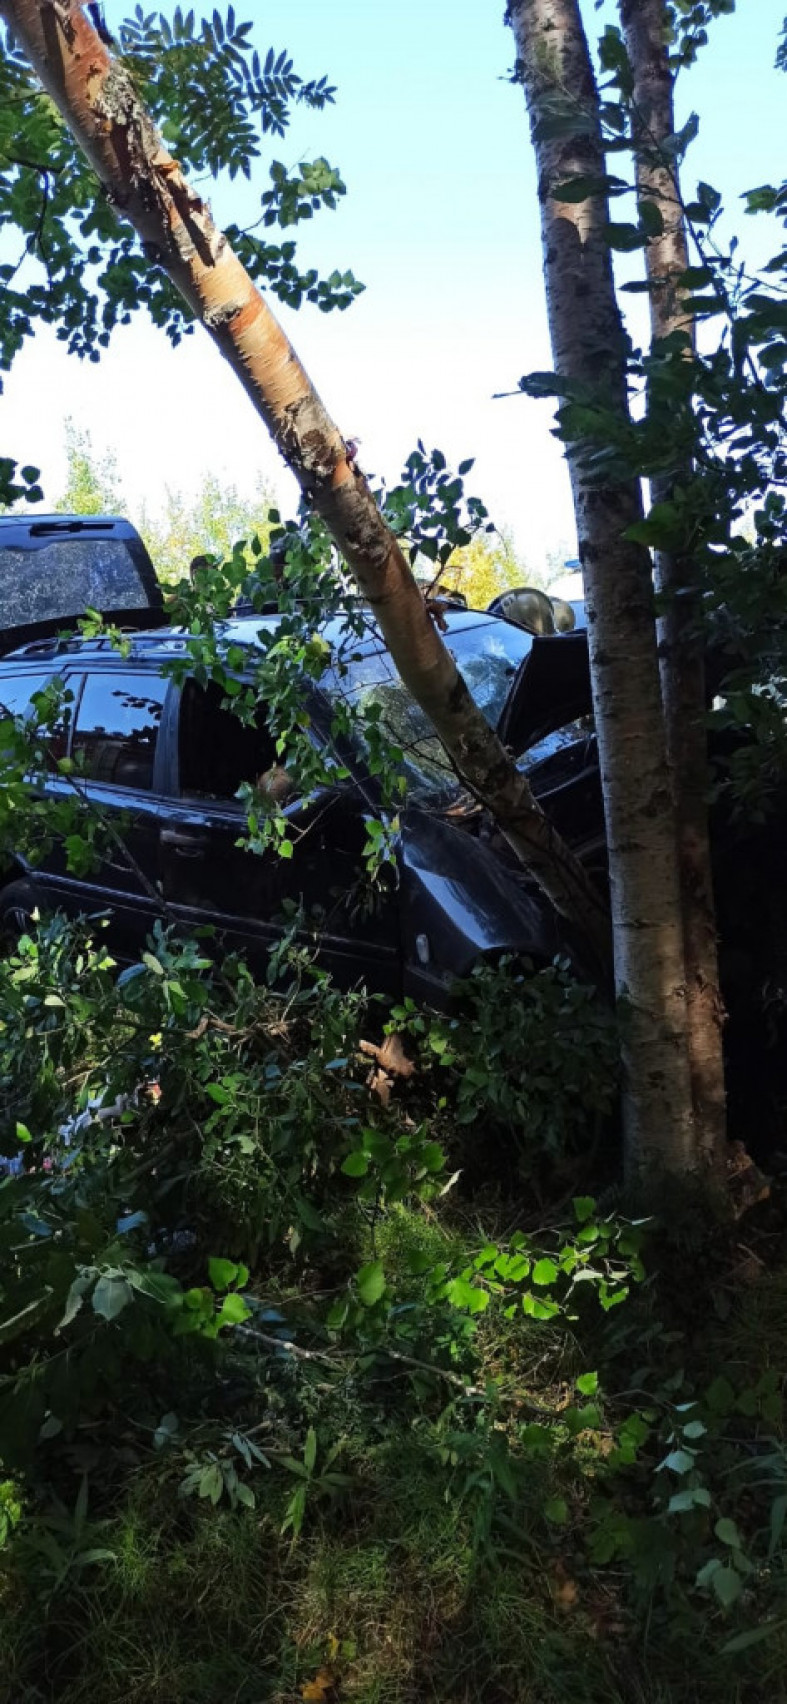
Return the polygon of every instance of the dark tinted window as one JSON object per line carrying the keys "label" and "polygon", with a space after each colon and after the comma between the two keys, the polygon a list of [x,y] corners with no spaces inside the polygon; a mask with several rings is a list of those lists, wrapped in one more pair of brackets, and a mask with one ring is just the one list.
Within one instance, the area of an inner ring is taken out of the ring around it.
{"label": "dark tinted window", "polygon": [[83,773],[94,780],[137,790],[149,790],[152,786],[157,734],[168,683],[146,673],[108,672],[88,675],[80,702],[72,751]]}
{"label": "dark tinted window", "polygon": [[[23,672],[14,670],[6,675],[0,675],[0,717],[7,715],[29,715],[32,721],[41,721],[43,734],[44,718],[49,733],[44,735],[47,749],[54,761],[66,756],[69,730],[72,718],[78,681],[43,672]],[[33,706],[32,701],[35,694],[41,693],[52,688],[52,707],[54,714],[47,714],[44,706]]]}
{"label": "dark tinted window", "polygon": [[234,798],[243,782],[255,782],[277,762],[274,743],[262,716],[249,727],[223,705],[224,691],[213,682],[203,687],[190,680],[185,684],[182,695],[179,734],[180,791],[184,794],[227,800]]}

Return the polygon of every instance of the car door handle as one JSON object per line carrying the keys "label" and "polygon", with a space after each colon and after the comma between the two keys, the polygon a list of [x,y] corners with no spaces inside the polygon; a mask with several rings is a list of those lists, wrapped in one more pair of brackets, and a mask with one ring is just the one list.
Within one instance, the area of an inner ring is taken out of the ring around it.
{"label": "car door handle", "polygon": [[180,858],[197,859],[204,856],[206,848],[206,840],[202,837],[180,832],[176,830],[162,830],[161,839],[162,845],[170,849]]}

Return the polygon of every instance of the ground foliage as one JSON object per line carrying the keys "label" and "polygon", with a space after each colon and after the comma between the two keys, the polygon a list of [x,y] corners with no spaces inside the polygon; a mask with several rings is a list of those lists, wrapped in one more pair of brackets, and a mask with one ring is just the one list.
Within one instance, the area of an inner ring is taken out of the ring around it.
{"label": "ground foliage", "polygon": [[[784,1219],[773,1198],[743,1232],[680,1195],[644,1218],[611,1192],[598,1200],[599,1158],[582,1157],[596,1116],[609,1137],[616,1053],[612,1023],[559,966],[528,983],[529,1021],[514,966],[478,973],[452,1017],[431,1017],[334,990],[302,945],[284,944],[263,987],[234,959],[211,965],[210,943],[176,943],[162,928],[141,961],[117,974],[99,923],[75,927],[55,918],[19,941],[0,969],[0,1144],[17,1163],[0,1185],[0,1373],[2,1684],[15,1701],[242,1699],[493,1699],[758,1698],[783,1659],[783,1551],[787,1490],[782,1422]],[[584,1082],[588,1117],[582,1129],[576,1092]]]}

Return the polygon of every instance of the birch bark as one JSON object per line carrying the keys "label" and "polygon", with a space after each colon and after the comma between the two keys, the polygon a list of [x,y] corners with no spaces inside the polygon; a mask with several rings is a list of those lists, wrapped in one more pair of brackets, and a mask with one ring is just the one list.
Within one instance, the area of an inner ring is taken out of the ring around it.
{"label": "birch bark", "polygon": [[[723,1006],[719,986],[717,938],[707,810],[708,778],[704,663],[699,602],[691,562],[682,556],[656,552],[656,581],[666,603],[659,621],[659,653],[668,750],[675,792],[687,987],[688,1040],[697,1145],[708,1164],[720,1164],[726,1136],[726,1104],[722,1040]],[[665,39],[665,0],[620,0],[621,21],[633,76],[639,198],[655,203],[662,215],[663,231],[649,241],[646,253],[652,335],[655,341],[681,331],[694,343],[694,324],[683,307],[680,280],[690,262],[676,165],[663,146],[675,129],[673,81]],[[692,476],[689,465],[651,483],[652,501],[668,503],[680,478]]]}
{"label": "birch bark", "polygon": [[[637,481],[603,485],[589,477],[578,444],[566,445],[587,601],[593,691],[608,839],[616,984],[626,1002],[625,1047],[626,1143],[630,1170],[652,1166],[681,1171],[696,1165],[686,1026],[686,990],[675,825],[663,723],[650,556],[642,546],[625,541],[625,532],[642,514]],[[556,200],[552,191],[574,175],[602,179],[606,169],[596,84],[578,0],[510,0],[509,17],[516,43],[518,72],[524,87],[537,165],[547,306],[554,364],[558,374],[593,388],[600,400],[627,418],[626,341],[616,297],[606,225],[609,217],[606,195],[598,192],[577,205]],[[572,108],[577,122],[555,135],[554,114]]]}

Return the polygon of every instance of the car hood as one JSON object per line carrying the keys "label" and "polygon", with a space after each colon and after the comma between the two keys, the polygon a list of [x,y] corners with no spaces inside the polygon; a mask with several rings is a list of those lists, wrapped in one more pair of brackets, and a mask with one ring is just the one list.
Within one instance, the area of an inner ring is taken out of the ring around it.
{"label": "car hood", "polygon": [[563,634],[535,636],[530,649],[517,670],[497,725],[501,740],[518,756],[553,730],[592,712],[592,704],[587,636],[583,630]]}

